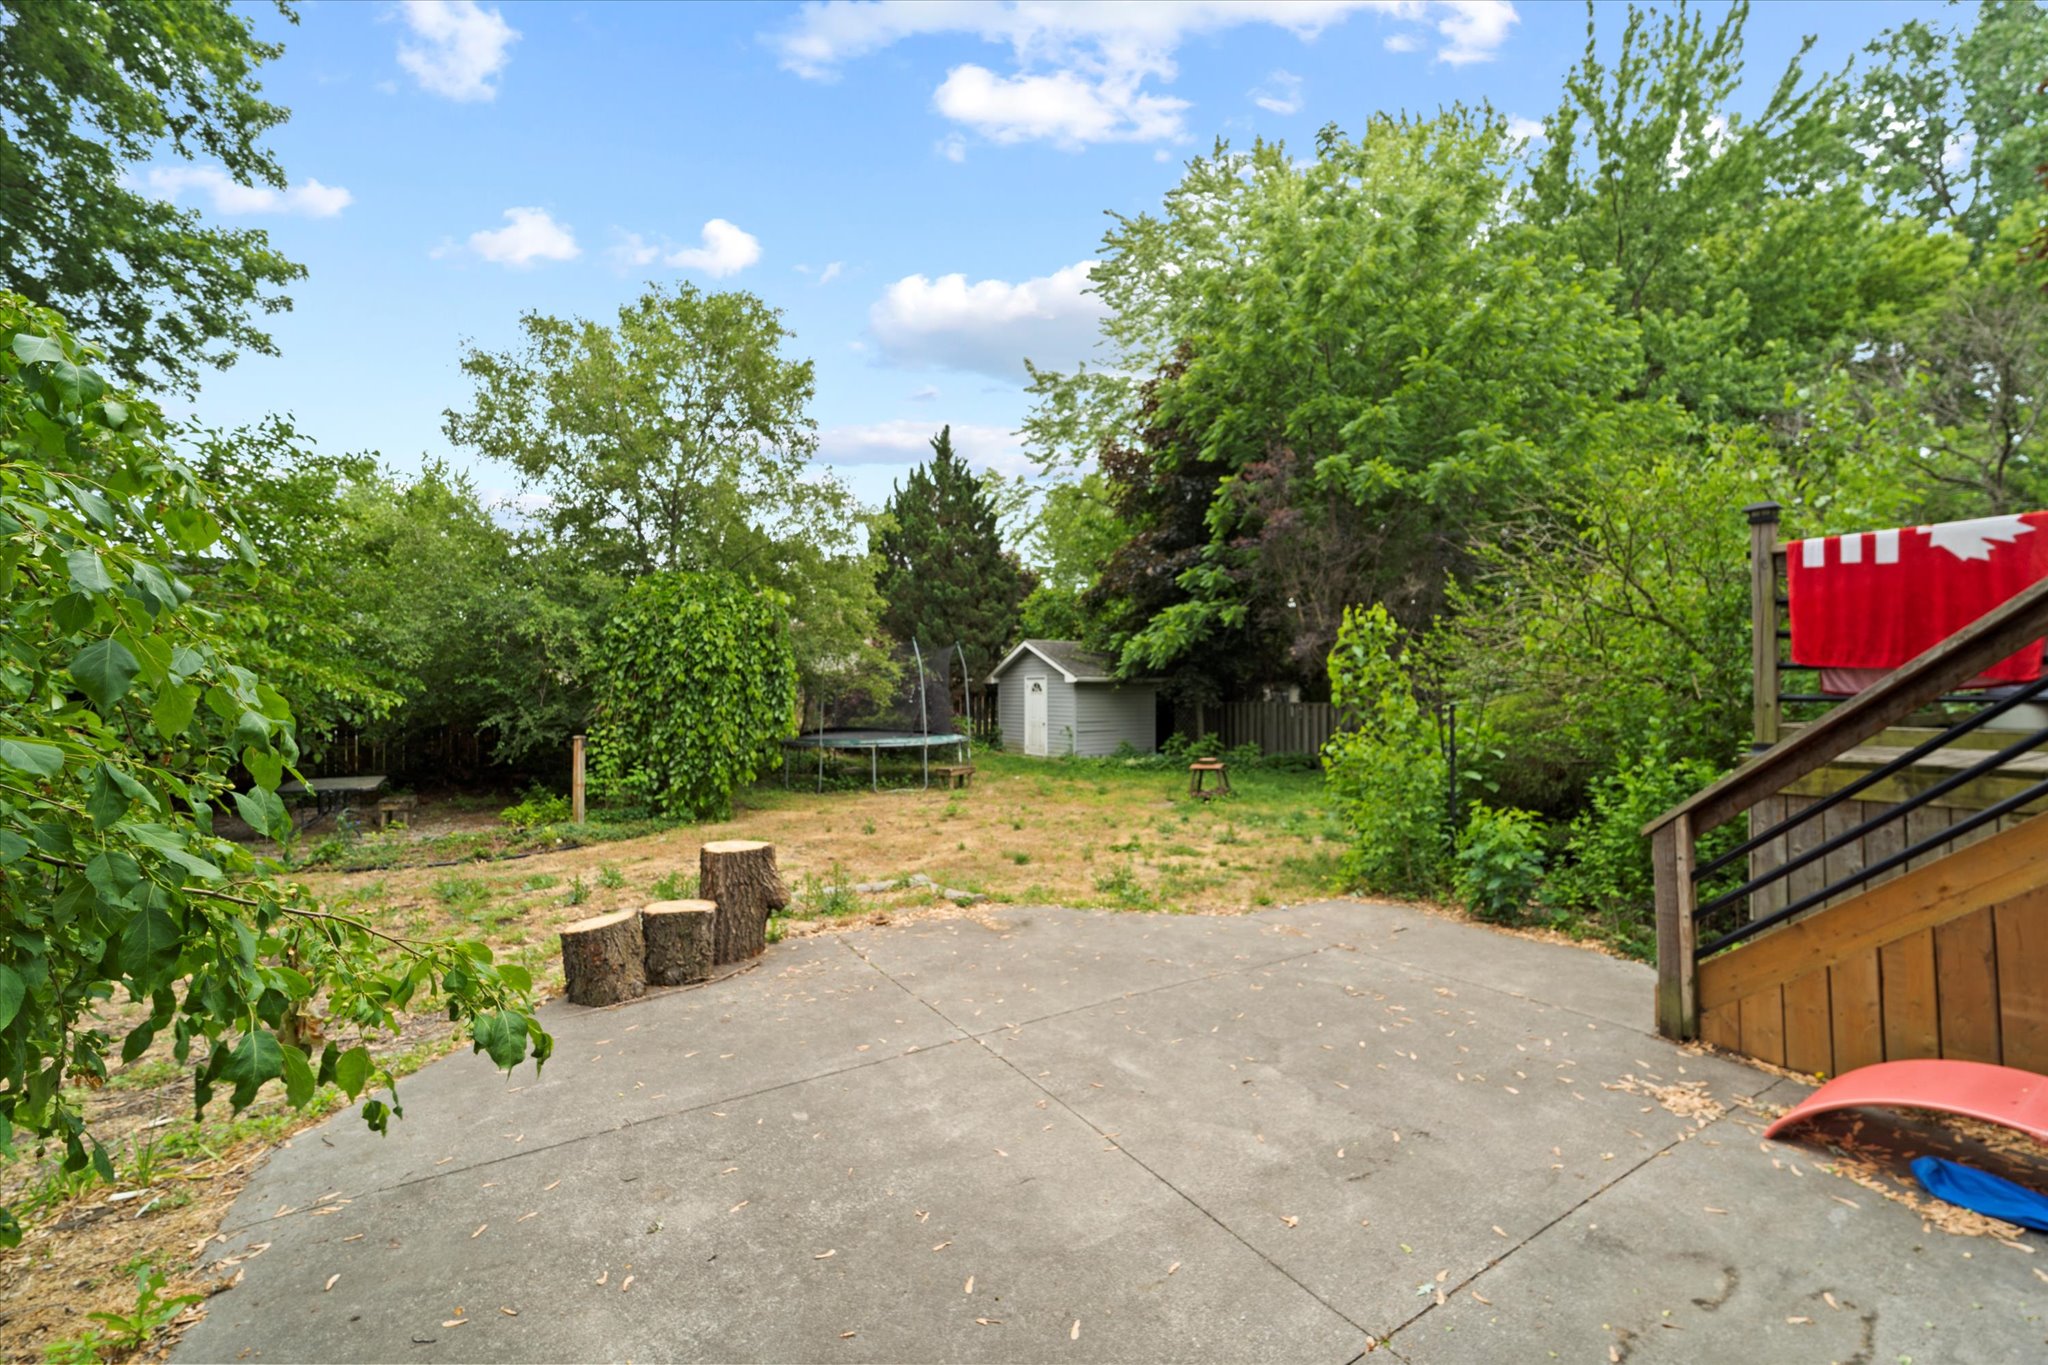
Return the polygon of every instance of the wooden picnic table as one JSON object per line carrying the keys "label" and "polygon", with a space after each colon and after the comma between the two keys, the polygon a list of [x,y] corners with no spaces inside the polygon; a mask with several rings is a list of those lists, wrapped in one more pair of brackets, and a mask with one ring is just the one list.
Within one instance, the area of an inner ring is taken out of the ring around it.
{"label": "wooden picnic table", "polygon": [[279,796],[296,796],[310,794],[315,798],[316,818],[329,812],[346,807],[352,797],[371,795],[381,790],[388,781],[387,775],[376,774],[341,777],[314,778],[306,782],[293,781],[283,784],[277,789]]}

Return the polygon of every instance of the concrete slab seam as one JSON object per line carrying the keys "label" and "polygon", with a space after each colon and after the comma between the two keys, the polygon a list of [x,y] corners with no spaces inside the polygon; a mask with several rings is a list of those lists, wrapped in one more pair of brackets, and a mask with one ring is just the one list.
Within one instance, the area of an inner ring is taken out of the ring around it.
{"label": "concrete slab seam", "polygon": [[[1513,1256],[1611,1191],[1615,1190],[1637,1173],[1685,1143],[1714,1130],[1717,1126],[1731,1122],[1736,1116],[1731,1109],[1720,1117],[1677,1138],[1628,1167],[1612,1179],[1588,1192],[1582,1199],[1533,1231],[1445,1292],[1443,1296],[1445,1303],[1509,1260]],[[1441,1305],[1432,1301],[1387,1332],[1388,1342],[1415,1327]],[[1787,1083],[1783,1078],[1774,1078],[1771,1085],[1765,1087],[1751,1098],[1760,1099],[1779,1085]]]}
{"label": "concrete slab seam", "polygon": [[[1381,1340],[1372,1330],[1362,1325],[1297,1278],[1188,1193],[1138,1157],[1099,1126],[1000,1053],[989,1047],[983,1036],[973,1036],[968,1039],[1018,1077],[1108,1144],[1124,1158],[1203,1216],[1229,1237],[1312,1300],[1373,1342]],[[1208,976],[1174,983],[1154,989],[1163,990],[1239,973],[1219,972]],[[863,957],[874,970],[894,981],[885,969]],[[1317,949],[1282,961],[1289,961],[1301,957],[1311,957],[1324,950]],[[1099,1008],[1106,1000],[1082,1008]],[[1133,994],[1141,995],[1154,993],[1147,991]]]}

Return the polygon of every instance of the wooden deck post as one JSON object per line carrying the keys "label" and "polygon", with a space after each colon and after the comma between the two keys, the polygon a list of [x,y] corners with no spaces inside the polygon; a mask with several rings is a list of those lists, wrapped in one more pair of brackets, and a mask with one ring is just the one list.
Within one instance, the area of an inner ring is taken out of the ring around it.
{"label": "wooden deck post", "polygon": [[1780,734],[1780,718],[1777,635],[1779,619],[1775,557],[1781,508],[1776,502],[1760,502],[1744,507],[1751,533],[1750,555],[1752,606],[1753,748],[1760,751],[1776,743]]}
{"label": "wooden deck post", "polygon": [[585,737],[581,734],[572,736],[571,802],[572,808],[572,822],[579,825],[585,823],[586,806],[585,751]]}
{"label": "wooden deck post", "polygon": [[1676,1040],[1692,1039],[1698,1032],[1695,889],[1692,877],[1695,849],[1690,817],[1682,813],[1652,832],[1652,855],[1655,878],[1655,917],[1657,941],[1657,1026],[1663,1036]]}

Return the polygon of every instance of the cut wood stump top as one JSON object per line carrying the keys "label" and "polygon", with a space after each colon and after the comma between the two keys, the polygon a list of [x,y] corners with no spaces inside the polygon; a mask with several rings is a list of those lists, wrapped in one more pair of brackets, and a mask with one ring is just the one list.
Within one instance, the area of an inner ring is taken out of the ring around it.
{"label": "cut wood stump top", "polygon": [[641,913],[652,916],[686,913],[715,913],[716,907],[715,902],[702,899],[682,899],[657,902],[647,905]]}
{"label": "cut wood stump top", "polygon": [[766,841],[735,839],[706,842],[702,847],[702,851],[714,854],[728,854],[749,852],[770,846]]}
{"label": "cut wood stump top", "polygon": [[620,923],[638,915],[640,911],[636,909],[627,909],[591,917],[562,927],[557,931],[564,936],[597,931]]}

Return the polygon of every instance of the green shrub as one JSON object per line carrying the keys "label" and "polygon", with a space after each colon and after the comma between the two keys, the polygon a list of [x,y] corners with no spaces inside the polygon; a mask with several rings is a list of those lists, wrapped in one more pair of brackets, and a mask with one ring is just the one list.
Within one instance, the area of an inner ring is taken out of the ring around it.
{"label": "green shrub", "polygon": [[571,816],[571,807],[567,798],[548,791],[545,787],[536,784],[528,788],[520,802],[501,811],[499,817],[502,822],[522,831],[567,822]]}
{"label": "green shrub", "polygon": [[1474,802],[1456,839],[1454,889],[1459,901],[1482,918],[1501,921],[1517,918],[1528,906],[1542,881],[1545,860],[1543,827],[1535,813],[1514,808],[1497,809]]}
{"label": "green shrub", "polygon": [[1419,703],[1395,656],[1400,630],[1382,605],[1348,609],[1329,662],[1334,703],[1357,727],[1338,732],[1323,750],[1326,780],[1351,838],[1341,871],[1347,884],[1386,893],[1426,895],[1442,889],[1448,841],[1446,802],[1448,768],[1434,717]]}
{"label": "green shrub", "polygon": [[796,673],[785,598],[772,590],[751,587],[729,574],[655,573],[638,579],[615,608],[597,651],[595,717],[590,738],[593,789],[610,797],[645,803],[670,818],[700,819],[729,817],[733,790],[752,781],[773,762],[776,741],[792,733],[796,703]]}
{"label": "green shrub", "polygon": [[[1561,909],[1589,912],[1606,920],[1625,947],[1647,948],[1654,919],[1654,878],[1647,839],[1640,831],[1647,822],[1717,779],[1721,770],[1699,759],[1672,759],[1661,736],[1655,737],[1635,756],[1625,759],[1592,785],[1590,808],[1571,823],[1560,864],[1546,888],[1546,899]],[[1699,861],[1706,861],[1740,840],[1739,825],[1731,823],[1711,832],[1700,842]]]}

